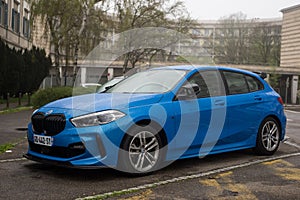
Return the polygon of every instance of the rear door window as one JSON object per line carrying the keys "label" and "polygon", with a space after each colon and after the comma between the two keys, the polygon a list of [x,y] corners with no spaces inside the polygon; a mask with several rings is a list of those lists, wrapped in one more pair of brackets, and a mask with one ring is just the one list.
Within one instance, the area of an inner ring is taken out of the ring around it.
{"label": "rear door window", "polygon": [[263,89],[263,85],[257,78],[241,73],[236,72],[224,71],[223,73],[227,84],[228,92],[229,95],[238,94],[248,93],[251,92],[258,91]]}
{"label": "rear door window", "polygon": [[223,72],[227,84],[229,95],[236,94],[248,93],[249,91],[249,90],[246,79],[244,75],[244,74],[232,72],[226,71]]}

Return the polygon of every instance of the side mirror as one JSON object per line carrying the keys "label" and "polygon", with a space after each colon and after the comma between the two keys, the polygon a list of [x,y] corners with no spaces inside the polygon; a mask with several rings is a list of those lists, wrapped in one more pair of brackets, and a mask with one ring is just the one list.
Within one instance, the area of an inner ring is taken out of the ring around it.
{"label": "side mirror", "polygon": [[176,94],[176,99],[179,100],[188,100],[195,99],[197,98],[197,94],[200,92],[200,88],[198,84],[195,83],[191,84],[188,83],[181,87],[177,95]]}

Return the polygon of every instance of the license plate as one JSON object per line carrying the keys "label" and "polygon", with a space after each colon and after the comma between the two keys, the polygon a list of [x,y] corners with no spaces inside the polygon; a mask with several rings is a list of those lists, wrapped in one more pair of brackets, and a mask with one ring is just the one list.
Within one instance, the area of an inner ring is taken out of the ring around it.
{"label": "license plate", "polygon": [[34,135],[34,143],[37,144],[47,146],[52,146],[53,144],[53,138],[49,136]]}

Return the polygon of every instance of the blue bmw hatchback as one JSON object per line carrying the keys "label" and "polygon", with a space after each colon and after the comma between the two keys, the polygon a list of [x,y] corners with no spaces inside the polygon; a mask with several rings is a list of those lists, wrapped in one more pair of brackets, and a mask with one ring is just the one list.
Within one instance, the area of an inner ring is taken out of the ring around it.
{"label": "blue bmw hatchback", "polygon": [[104,92],[62,99],[45,105],[33,113],[28,129],[29,150],[25,157],[32,160],[44,163],[63,166],[84,168],[95,167],[112,167],[130,173],[146,173],[162,168],[172,161],[180,159],[251,148],[259,155],[271,155],[275,153],[285,135],[286,118],[281,97],[257,74],[247,71],[222,67],[213,67],[173,66],[152,69],[132,75]]}

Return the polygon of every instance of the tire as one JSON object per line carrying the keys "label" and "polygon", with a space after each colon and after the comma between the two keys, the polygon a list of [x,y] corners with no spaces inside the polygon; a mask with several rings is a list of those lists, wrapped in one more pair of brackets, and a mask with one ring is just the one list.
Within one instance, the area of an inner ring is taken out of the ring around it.
{"label": "tire", "polygon": [[125,137],[121,145],[119,156],[119,160],[118,169],[126,173],[133,174],[138,174],[142,175],[147,174],[156,170],[157,170],[163,158],[162,148],[163,144],[159,134],[157,130],[150,126],[146,126],[134,125],[128,132]]}
{"label": "tire", "polygon": [[279,146],[280,142],[280,127],[278,123],[274,118],[270,117],[267,117],[261,124],[258,133],[256,142],[256,146],[254,149],[255,153],[259,155],[273,155],[277,150]]}

